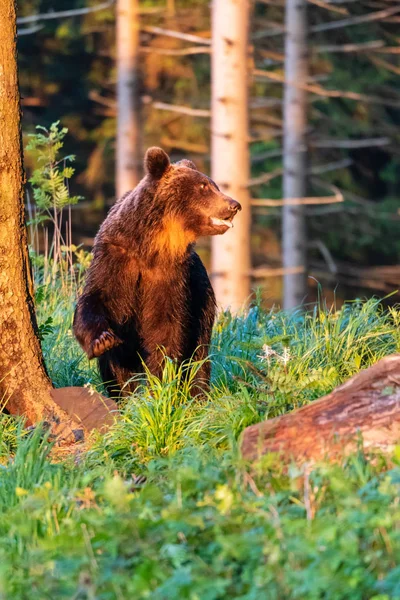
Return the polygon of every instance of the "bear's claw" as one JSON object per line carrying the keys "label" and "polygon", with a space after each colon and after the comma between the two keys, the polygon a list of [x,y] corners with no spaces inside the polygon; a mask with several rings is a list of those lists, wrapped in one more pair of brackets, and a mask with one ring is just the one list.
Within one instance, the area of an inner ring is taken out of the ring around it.
{"label": "bear's claw", "polygon": [[122,340],[111,331],[103,331],[98,338],[94,340],[89,358],[99,357],[100,356],[112,348],[117,346],[121,344]]}

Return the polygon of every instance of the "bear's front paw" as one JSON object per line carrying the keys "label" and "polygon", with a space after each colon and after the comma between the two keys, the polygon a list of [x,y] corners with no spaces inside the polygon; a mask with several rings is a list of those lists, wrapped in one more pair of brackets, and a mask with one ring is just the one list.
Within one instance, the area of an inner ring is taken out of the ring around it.
{"label": "bear's front paw", "polygon": [[112,348],[117,346],[121,344],[122,340],[111,331],[104,331],[93,341],[89,354],[88,352],[89,359],[100,356]]}

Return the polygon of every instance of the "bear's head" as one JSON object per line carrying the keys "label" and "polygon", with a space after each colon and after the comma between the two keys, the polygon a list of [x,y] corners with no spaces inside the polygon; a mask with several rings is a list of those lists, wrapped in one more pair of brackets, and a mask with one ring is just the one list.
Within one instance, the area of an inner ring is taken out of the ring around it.
{"label": "bear's head", "polygon": [[146,173],[154,190],[154,201],[158,207],[163,206],[163,214],[165,218],[172,219],[184,229],[192,232],[195,238],[203,236],[223,234],[233,226],[233,218],[242,207],[239,203],[220,191],[216,183],[204,174],[198,171],[194,163],[185,159],[175,163],[171,163],[169,157],[161,148],[153,147],[146,151],[144,163]]}

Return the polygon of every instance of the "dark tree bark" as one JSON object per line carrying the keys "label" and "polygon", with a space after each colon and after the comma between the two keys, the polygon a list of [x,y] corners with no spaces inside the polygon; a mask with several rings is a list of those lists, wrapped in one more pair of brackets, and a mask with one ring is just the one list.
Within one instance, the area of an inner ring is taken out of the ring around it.
{"label": "dark tree bark", "polygon": [[[285,199],[306,197],[307,164],[306,159],[307,93],[303,86],[307,83],[308,69],[307,44],[307,0],[288,0],[286,4],[285,68],[284,111],[283,195]],[[285,205],[282,211],[282,253],[283,267],[288,271],[284,276],[284,294],[283,305],[285,309],[291,309],[303,304],[307,293],[306,268],[306,235],[304,206]]]}
{"label": "dark tree bark", "polygon": [[330,394],[309,405],[284,416],[251,426],[244,430],[241,443],[242,455],[252,461],[269,452],[280,453],[285,461],[295,460],[296,462],[315,461],[325,458],[336,460],[348,452],[356,448],[361,434],[365,449],[378,449],[389,452],[400,440],[400,353],[383,359],[368,369],[364,370],[336,389]]}
{"label": "dark tree bark", "polygon": [[[16,9],[14,0],[3,0],[0,5],[0,234],[0,403],[12,414],[25,416],[28,424],[47,421],[60,441],[73,441],[82,437],[82,424],[69,417],[58,405],[57,398],[60,394],[65,403],[66,390],[54,390],[46,371],[38,337],[33,298],[33,290],[24,218],[22,145],[20,123],[20,101],[18,85],[16,39]],[[89,397],[89,390],[83,390],[84,396]]]}

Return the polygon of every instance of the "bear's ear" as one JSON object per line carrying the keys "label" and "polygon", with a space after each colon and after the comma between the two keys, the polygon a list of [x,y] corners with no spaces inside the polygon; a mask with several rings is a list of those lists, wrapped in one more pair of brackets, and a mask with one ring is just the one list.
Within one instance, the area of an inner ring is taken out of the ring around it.
{"label": "bear's ear", "polygon": [[196,166],[191,160],[187,159],[183,159],[176,163],[176,166],[183,166],[198,171],[197,167]]}
{"label": "bear's ear", "polygon": [[165,151],[158,147],[152,147],[147,150],[144,160],[145,171],[153,177],[157,179],[161,178],[166,171],[170,165],[170,160],[168,156]]}

